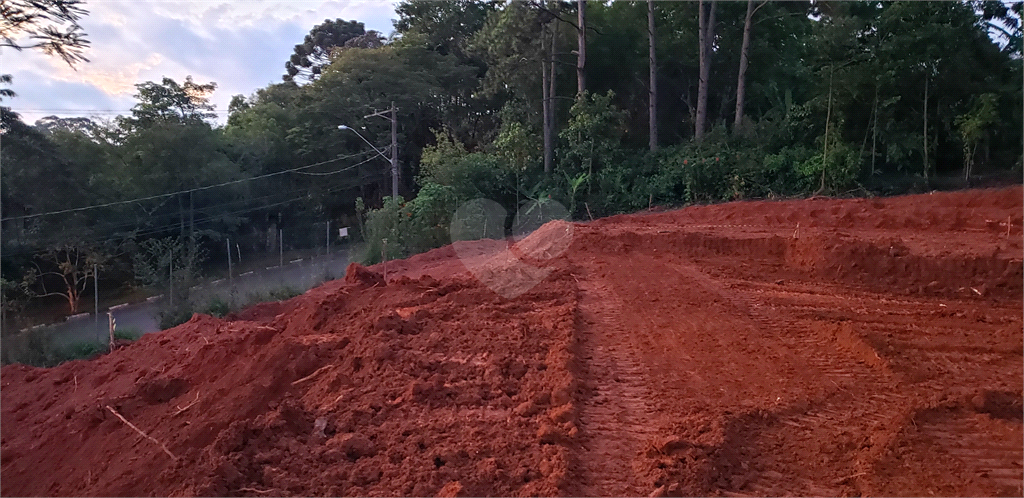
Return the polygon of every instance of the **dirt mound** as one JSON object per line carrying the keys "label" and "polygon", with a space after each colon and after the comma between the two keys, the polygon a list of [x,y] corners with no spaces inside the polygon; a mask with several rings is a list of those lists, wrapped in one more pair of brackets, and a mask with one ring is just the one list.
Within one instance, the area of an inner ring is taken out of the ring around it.
{"label": "dirt mound", "polygon": [[561,220],[554,220],[546,223],[536,230],[514,244],[510,249],[513,254],[525,262],[536,264],[538,263],[545,264],[550,260],[563,254],[568,250],[572,242],[574,225],[569,222]]}
{"label": "dirt mound", "polygon": [[344,279],[345,283],[357,285],[371,286],[384,284],[384,279],[382,274],[373,272],[362,266],[353,262],[348,265]]}
{"label": "dirt mound", "polygon": [[[575,305],[573,279],[564,271],[553,274],[540,286],[511,303],[470,279],[399,278],[381,287],[379,274],[354,265],[344,281],[331,282],[283,305],[263,306],[227,321],[200,315],[172,330],[146,335],[135,344],[93,361],[74,361],[49,370],[15,365],[2,369],[3,495],[419,495],[445,494],[556,495],[564,485],[568,454],[566,446],[575,430],[568,365]],[[143,438],[128,422],[154,439]]]}
{"label": "dirt mound", "polygon": [[0,495],[652,495],[767,496],[800,495],[1022,495],[1023,308],[1022,189],[1013,188],[891,198],[743,202],[605,219],[586,224],[548,223],[512,246],[508,240],[471,241],[367,268],[351,265],[346,276],[287,301],[260,305],[220,320],[203,315],[91,361],[74,361],[49,370],[13,365],[0,369]]}

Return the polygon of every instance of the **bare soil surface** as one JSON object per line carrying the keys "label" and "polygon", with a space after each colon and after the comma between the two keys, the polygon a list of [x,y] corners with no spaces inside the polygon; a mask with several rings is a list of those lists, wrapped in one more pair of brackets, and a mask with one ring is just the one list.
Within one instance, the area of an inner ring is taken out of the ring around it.
{"label": "bare soil surface", "polygon": [[[221,320],[204,315],[90,361],[74,361],[49,370],[13,365],[0,370],[0,495],[202,495],[229,496],[338,495],[556,495],[633,496],[931,495],[1022,496],[1024,385],[1022,188],[1013,188],[872,199],[743,202],[613,217],[571,226],[572,245],[558,256],[563,225],[544,226],[511,251],[544,272],[517,270],[507,257],[494,257],[495,241],[446,248],[368,268],[351,266],[347,276],[288,301],[261,305]],[[522,294],[507,299],[494,290],[495,275],[545,276]]]}

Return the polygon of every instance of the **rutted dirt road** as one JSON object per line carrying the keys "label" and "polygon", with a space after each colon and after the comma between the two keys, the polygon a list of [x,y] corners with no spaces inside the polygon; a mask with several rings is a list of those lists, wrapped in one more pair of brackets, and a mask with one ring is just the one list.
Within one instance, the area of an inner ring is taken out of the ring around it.
{"label": "rutted dirt road", "polygon": [[[1022,495],[1024,387],[1022,189],[1017,187],[897,198],[736,203],[615,217],[574,225],[570,250],[535,264],[551,272],[535,287],[513,299],[499,296],[472,275],[522,275],[482,242],[478,250],[444,248],[389,264],[386,286],[379,267],[350,269],[350,276],[283,303],[263,306],[222,321],[204,316],[98,359],[44,370],[15,366],[2,369],[2,494],[431,495],[693,495],[746,496],[813,495]],[[519,243],[539,254],[558,245],[547,239],[565,231],[553,224]],[[165,446],[174,458],[113,416],[109,406]]]}

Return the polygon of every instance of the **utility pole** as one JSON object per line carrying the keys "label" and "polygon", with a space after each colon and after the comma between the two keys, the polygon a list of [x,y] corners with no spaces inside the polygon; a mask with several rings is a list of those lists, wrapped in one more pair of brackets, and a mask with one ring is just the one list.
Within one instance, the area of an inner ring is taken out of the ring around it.
{"label": "utility pole", "polygon": [[98,315],[98,272],[97,270],[98,266],[94,263],[94,306],[95,320],[94,329],[96,333],[97,342],[99,342]]}
{"label": "utility pole", "polygon": [[391,110],[391,124],[392,152],[391,162],[392,166],[392,195],[397,201],[398,195],[398,186],[399,180],[397,152],[398,152],[397,143],[397,128],[396,109],[393,101],[392,103]]}
{"label": "utility pole", "polygon": [[[377,112],[364,116],[364,119],[377,116],[382,117],[391,121],[391,136],[392,140],[391,151],[392,193],[392,196],[397,199],[398,195],[398,185],[399,181],[398,162],[397,127],[396,108],[392,100],[390,110]],[[386,116],[386,113],[390,113],[390,117]]]}
{"label": "utility pole", "polygon": [[330,250],[330,222],[328,219],[327,223],[326,240],[326,254],[329,260]]}
{"label": "utility pole", "polygon": [[279,264],[282,268],[283,266],[283,229],[279,229],[279,240],[278,238],[279,246],[279,260],[280,258]]}
{"label": "utility pole", "polygon": [[228,260],[229,278],[229,286],[232,282],[232,262],[230,248],[230,238],[226,239],[227,243],[227,256]]}
{"label": "utility pole", "polygon": [[173,257],[171,253],[169,253],[169,290],[168,297],[170,306],[173,307]]}
{"label": "utility pole", "polygon": [[649,145],[649,149],[653,152],[657,149],[658,143],[657,116],[657,79],[656,46],[655,17],[653,0],[648,0],[648,24],[649,46]]}

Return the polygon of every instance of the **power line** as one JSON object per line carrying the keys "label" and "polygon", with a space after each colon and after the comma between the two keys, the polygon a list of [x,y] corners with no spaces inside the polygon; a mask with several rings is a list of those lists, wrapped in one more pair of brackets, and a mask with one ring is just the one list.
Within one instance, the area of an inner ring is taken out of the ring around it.
{"label": "power line", "polygon": [[[119,240],[125,241],[133,238],[144,237],[160,233],[179,225],[178,220],[160,226],[150,227],[118,236],[104,236],[80,239],[80,242],[88,243],[111,242]],[[223,217],[238,215],[274,207],[302,200],[302,197],[294,197],[283,201],[247,208],[225,213],[216,213],[194,220],[193,224],[197,225],[214,222]],[[11,252],[5,251],[6,256],[20,256],[38,252],[32,249]],[[250,199],[243,199],[209,207],[205,209],[227,206],[233,204],[255,202]],[[338,186],[324,191],[328,194],[348,189],[350,186]],[[254,201],[275,197],[279,194],[272,194],[261,198]],[[287,195],[291,195],[306,190],[304,189],[296,189]]]}
{"label": "power line", "polygon": [[[147,216],[151,220],[168,219],[142,228],[138,226],[138,220],[129,220],[118,223],[108,224],[98,227],[107,232],[135,228],[135,232],[128,232],[136,237],[150,235],[174,228],[180,224],[181,220],[175,219],[180,213],[167,212],[156,215]],[[278,192],[254,198],[240,198],[225,202],[200,207],[195,210],[201,214],[205,212],[221,210],[235,206],[256,203],[269,199],[297,195],[308,191],[308,187],[299,187],[287,192]],[[371,158],[357,164],[323,174],[333,174],[352,169],[375,158]],[[98,237],[82,239],[83,242],[93,242],[105,240],[103,236]],[[236,213],[217,213],[212,216],[229,216]],[[337,188],[328,190],[328,192],[336,192]],[[257,206],[251,210],[261,209],[263,207]],[[311,174],[302,172],[294,172],[302,174]],[[341,189],[347,188],[342,185]]]}
{"label": "power line", "polygon": [[309,172],[295,171],[295,173],[313,176],[325,176],[332,175],[349,170],[376,159],[378,158],[375,156],[360,162],[348,167],[337,170],[332,172],[314,173]]}
{"label": "power line", "polygon": [[168,197],[181,194],[205,190],[279,175],[294,172],[354,157],[370,152],[372,151],[364,151],[359,153],[320,162],[304,166],[258,176],[225,182],[218,184],[151,196],[90,206],[26,215],[11,217],[0,219],[2,221],[21,220],[66,213],[77,212],[99,208],[132,203]]}

